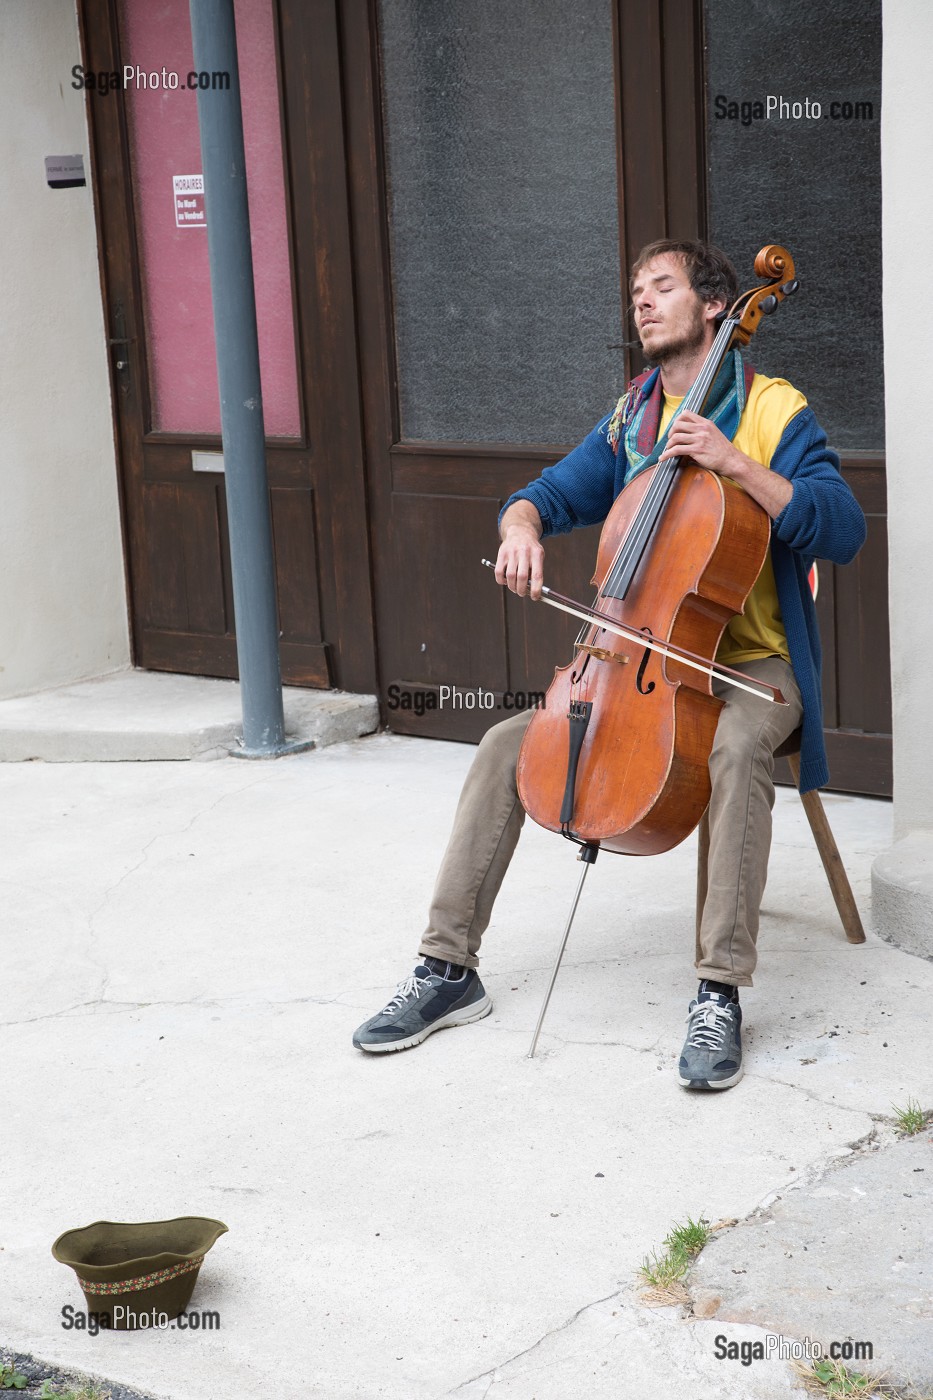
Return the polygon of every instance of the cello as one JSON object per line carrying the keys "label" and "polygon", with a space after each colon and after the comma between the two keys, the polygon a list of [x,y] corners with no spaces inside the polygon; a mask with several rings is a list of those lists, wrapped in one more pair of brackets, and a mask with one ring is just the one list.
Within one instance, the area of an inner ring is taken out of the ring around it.
{"label": "cello", "polygon": [[[532,1057],[588,869],[601,849],[632,855],[652,855],[674,848],[696,828],[710,800],[709,759],[723,701],[711,690],[714,678],[755,691],[765,703],[784,703],[780,692],[713,661],[724,630],[733,616],[742,611],[768,553],[771,522],[765,510],[735,483],[684,458],[671,457],[643,471],[618,495],[602,527],[594,576],[597,596],[591,609],[544,588],[541,600],[584,619],[570,664],[557,668],[543,707],[534,713],[522,743],[517,770],[519,797],[534,821],[580,845],[584,866],[530,1051]],[[768,282],[741,295],[723,319],[699,375],[680,408],[701,415],[723,363],[735,345],[747,345],[760,324],[798,285],[791,253],[779,245],[767,245],[755,259],[755,273]]]}

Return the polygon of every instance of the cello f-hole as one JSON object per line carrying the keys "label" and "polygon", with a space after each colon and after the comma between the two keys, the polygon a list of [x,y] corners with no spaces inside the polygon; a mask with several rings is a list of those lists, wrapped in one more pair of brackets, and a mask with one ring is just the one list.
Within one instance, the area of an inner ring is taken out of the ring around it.
{"label": "cello f-hole", "polygon": [[[643,654],[636,677],[636,688],[639,693],[643,695],[648,695],[652,693],[656,687],[655,681],[650,681],[647,686],[643,685],[644,676],[651,653],[650,649],[646,647]],[[648,635],[653,637],[650,627],[646,627],[639,629]]]}
{"label": "cello f-hole", "polygon": [[572,672],[570,678],[571,684],[577,684],[582,680],[590,660],[590,653],[585,651],[582,664],[579,669]]}

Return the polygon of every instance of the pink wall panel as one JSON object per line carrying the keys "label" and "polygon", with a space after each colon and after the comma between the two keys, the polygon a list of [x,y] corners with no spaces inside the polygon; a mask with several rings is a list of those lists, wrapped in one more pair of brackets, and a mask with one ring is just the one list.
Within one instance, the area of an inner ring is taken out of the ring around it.
{"label": "pink wall panel", "polygon": [[[124,61],[148,72],[166,69],[181,75],[178,90],[142,90],[129,85],[125,95],[131,139],[135,204],[149,356],[153,430],[172,432],[220,433],[220,420],[206,234],[204,226],[175,227],[173,176],[201,173],[196,93],[183,87],[193,63],[188,0],[122,0],[122,42]],[[300,424],[278,93],[271,0],[236,0],[235,5],[265,426],[267,436],[298,436]]]}

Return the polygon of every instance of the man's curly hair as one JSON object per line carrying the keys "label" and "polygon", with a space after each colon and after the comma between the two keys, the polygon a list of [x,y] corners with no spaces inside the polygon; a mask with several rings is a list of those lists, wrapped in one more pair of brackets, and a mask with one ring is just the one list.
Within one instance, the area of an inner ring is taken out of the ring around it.
{"label": "man's curly hair", "polygon": [[681,257],[691,286],[703,302],[724,301],[727,312],[739,295],[738,279],[734,266],[726,255],[713,245],[697,240],[679,240],[661,239],[645,245],[638,254],[630,275],[630,287],[641,268],[660,255],[669,254]]}

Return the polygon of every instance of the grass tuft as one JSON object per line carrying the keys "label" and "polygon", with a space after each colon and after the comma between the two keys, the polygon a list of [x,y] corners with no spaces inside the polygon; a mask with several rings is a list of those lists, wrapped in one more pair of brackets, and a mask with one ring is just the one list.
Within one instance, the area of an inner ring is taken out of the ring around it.
{"label": "grass tuft", "polygon": [[698,1255],[707,1243],[712,1232],[709,1223],[705,1220],[694,1221],[689,1217],[684,1225],[674,1227],[666,1238],[664,1243],[672,1253],[684,1253],[691,1260]]}
{"label": "grass tuft", "polygon": [[646,1256],[639,1270],[640,1276],[655,1301],[684,1302],[688,1296],[681,1282],[690,1265],[708,1241],[713,1229],[705,1219],[695,1221],[689,1217],[685,1224],[673,1226],[663,1242],[663,1249]]}
{"label": "grass tuft", "polygon": [[919,1103],[909,1098],[905,1109],[892,1104],[898,1128],[905,1136],[913,1135],[923,1130],[924,1126],[931,1115],[921,1109]]}
{"label": "grass tuft", "polygon": [[798,1360],[792,1362],[793,1369],[801,1379],[808,1393],[834,1400],[892,1400],[933,1400],[933,1396],[929,1391],[919,1392],[908,1383],[906,1387],[888,1385],[881,1377],[870,1377],[858,1372],[851,1371],[840,1361],[822,1358],[809,1364]]}
{"label": "grass tuft", "polygon": [[878,1381],[848,1369],[842,1362],[822,1358],[809,1364],[794,1362],[794,1368],[804,1381],[809,1393],[830,1397],[849,1397],[854,1400],[858,1397],[868,1397],[878,1393]]}

